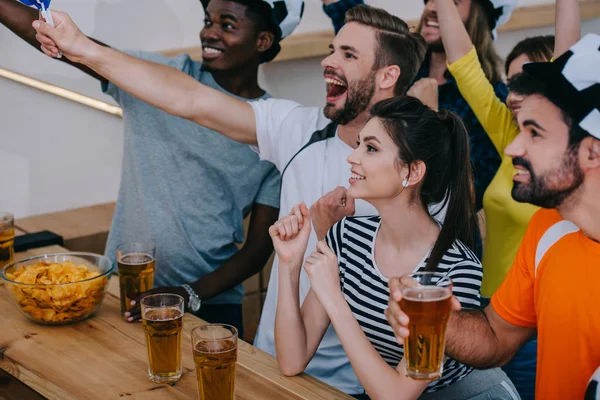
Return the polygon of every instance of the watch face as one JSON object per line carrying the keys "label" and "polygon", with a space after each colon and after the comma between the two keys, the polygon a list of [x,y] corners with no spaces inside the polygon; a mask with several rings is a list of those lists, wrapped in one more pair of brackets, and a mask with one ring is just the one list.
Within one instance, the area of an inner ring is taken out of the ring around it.
{"label": "watch face", "polygon": [[189,305],[190,310],[193,312],[199,311],[201,303],[200,300],[194,297],[190,296]]}

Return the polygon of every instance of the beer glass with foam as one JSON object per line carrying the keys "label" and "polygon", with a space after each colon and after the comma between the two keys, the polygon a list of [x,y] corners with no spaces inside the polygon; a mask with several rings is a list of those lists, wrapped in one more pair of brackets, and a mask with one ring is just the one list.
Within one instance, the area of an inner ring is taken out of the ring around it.
{"label": "beer glass with foam", "polygon": [[452,291],[452,281],[443,274],[425,272],[410,274],[401,278],[403,284],[402,293],[401,307],[410,320],[408,328],[410,333],[404,342],[404,354],[407,375],[411,378],[421,380],[435,380],[441,377],[443,370],[446,328],[450,312]]}
{"label": "beer glass with foam", "polygon": [[135,295],[141,293],[145,292],[153,288],[155,261],[155,253],[156,249],[155,245],[149,242],[145,243],[130,242],[117,246],[117,257],[119,281],[121,310],[121,315],[132,308],[131,301],[135,299]]}

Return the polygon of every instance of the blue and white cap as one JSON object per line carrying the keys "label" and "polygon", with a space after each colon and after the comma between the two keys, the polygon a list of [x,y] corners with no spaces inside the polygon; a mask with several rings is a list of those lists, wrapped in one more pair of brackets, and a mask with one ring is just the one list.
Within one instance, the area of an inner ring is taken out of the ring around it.
{"label": "blue and white cap", "polygon": [[544,85],[544,95],[564,112],[577,124],[584,130],[596,138],[600,139],[600,68],[600,34],[588,34],[553,62],[529,63],[523,66],[524,73]]}

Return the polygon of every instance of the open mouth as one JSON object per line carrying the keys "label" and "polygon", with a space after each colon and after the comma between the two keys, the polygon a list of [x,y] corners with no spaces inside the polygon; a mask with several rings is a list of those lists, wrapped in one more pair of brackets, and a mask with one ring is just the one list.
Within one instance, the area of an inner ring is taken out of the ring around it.
{"label": "open mouth", "polygon": [[439,28],[439,24],[438,24],[437,20],[434,20],[427,18],[425,22],[425,24],[428,28],[429,27]]}
{"label": "open mouth", "polygon": [[223,50],[215,47],[209,46],[203,46],[202,50],[203,48],[202,55],[203,59],[213,59],[219,57],[222,53],[223,55]]}
{"label": "open mouth", "polygon": [[516,181],[522,182],[526,181],[530,179],[530,172],[526,169],[522,167],[515,166],[516,173],[515,174],[513,180]]}
{"label": "open mouth", "polygon": [[338,78],[331,75],[326,75],[325,78],[326,87],[327,95],[327,101],[330,102],[337,100],[343,96],[347,91],[347,86],[345,82]]}
{"label": "open mouth", "polygon": [[349,179],[349,183],[352,184],[357,181],[363,180],[366,179],[365,177],[353,171],[351,171],[351,176]]}

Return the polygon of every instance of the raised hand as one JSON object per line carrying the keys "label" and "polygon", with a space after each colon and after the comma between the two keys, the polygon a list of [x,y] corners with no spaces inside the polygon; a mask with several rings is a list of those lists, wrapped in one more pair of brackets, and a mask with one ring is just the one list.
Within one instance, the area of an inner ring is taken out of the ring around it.
{"label": "raised hand", "polygon": [[337,257],[333,251],[328,246],[325,241],[319,241],[317,245],[316,251],[311,254],[305,261],[304,268],[311,282],[311,289],[316,295],[319,301],[327,311],[333,303],[334,297],[341,295],[341,290]]}
{"label": "raised hand", "polygon": [[269,233],[273,241],[274,247],[280,261],[284,263],[290,262],[294,262],[301,265],[307,245],[311,229],[310,213],[304,202],[299,205],[295,205],[288,216],[282,218],[269,228]]}
{"label": "raised hand", "polygon": [[435,111],[438,111],[439,103],[439,90],[437,80],[430,78],[422,78],[414,83],[412,87],[407,91],[407,95],[419,99],[422,103],[426,105]]}
{"label": "raised hand", "polygon": [[50,10],[55,24],[55,28],[41,20],[37,20],[32,23],[33,28],[37,31],[36,39],[42,44],[41,49],[46,55],[57,58],[60,50],[69,60],[79,63],[92,41],[85,36],[67,14],[63,12]]}
{"label": "raised hand", "polygon": [[347,194],[346,189],[342,186],[338,186],[333,190],[326,194],[311,206],[310,210],[311,218],[316,235],[319,240],[324,239],[327,232],[333,225],[345,217],[354,215],[355,211],[355,202],[353,198]]}

